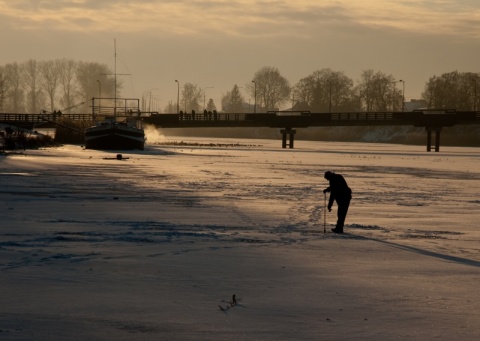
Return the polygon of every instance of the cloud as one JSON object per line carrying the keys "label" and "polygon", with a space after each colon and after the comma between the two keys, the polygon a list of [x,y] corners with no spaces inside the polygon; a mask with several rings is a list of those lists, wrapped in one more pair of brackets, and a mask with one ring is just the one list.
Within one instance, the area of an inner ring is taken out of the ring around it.
{"label": "cloud", "polygon": [[[364,0],[353,3],[350,8],[350,12],[355,21],[362,25],[378,28],[389,28],[417,34],[432,35],[443,35],[476,38],[480,37],[480,6],[477,2],[465,0],[457,0],[413,1],[409,0],[399,1],[393,1],[389,0],[380,2],[373,0]],[[472,27],[470,21],[476,21],[476,24]],[[344,3],[346,7],[346,1]]]}
{"label": "cloud", "polygon": [[22,30],[54,29],[87,32],[154,32],[158,35],[177,35],[206,36],[214,34],[249,38],[279,36],[293,36],[303,39],[312,37],[321,30],[333,30],[339,26],[367,27],[377,29],[389,29],[426,34],[445,34],[476,38],[480,37],[480,6],[473,0],[454,1],[370,0],[351,1],[347,0],[299,0],[295,1],[281,0],[113,0],[93,1],[89,0],[61,1],[57,0],[20,0],[14,1],[0,0],[0,16]]}
{"label": "cloud", "polygon": [[213,93],[218,92],[216,100],[235,83],[240,85],[250,82],[255,71],[266,65],[278,67],[292,83],[318,69],[326,67],[345,72],[354,79],[365,69],[371,68],[394,74],[407,81],[407,97],[418,97],[428,77],[453,70],[475,71],[478,67],[478,40],[480,36],[479,0],[381,0],[138,0],[0,0],[0,43],[4,48],[0,58],[0,64],[31,59],[44,60],[59,58],[94,61],[113,65],[113,56],[111,46],[115,37],[118,41],[118,67],[125,61],[135,78],[146,89],[164,86],[165,102],[176,98],[175,78],[204,86],[214,85]]}

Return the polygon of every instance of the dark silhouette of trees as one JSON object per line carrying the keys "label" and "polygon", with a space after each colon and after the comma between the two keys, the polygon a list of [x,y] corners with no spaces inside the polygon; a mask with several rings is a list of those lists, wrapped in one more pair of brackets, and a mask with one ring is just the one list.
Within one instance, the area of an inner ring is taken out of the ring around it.
{"label": "dark silhouette of trees", "polygon": [[182,97],[180,103],[181,108],[183,103],[184,112],[190,112],[193,110],[196,112],[200,112],[200,103],[203,98],[203,91],[198,86],[191,83],[185,83],[183,87],[182,93]]}
{"label": "dark silhouette of trees", "polygon": [[59,67],[59,63],[58,59],[53,61],[46,61],[40,63],[40,71],[43,81],[42,88],[47,95],[50,103],[49,110],[51,111],[55,110],[55,104],[56,94],[59,82],[60,76]]}
{"label": "dark silhouette of trees", "polygon": [[354,97],[353,81],[342,72],[334,71],[328,68],[325,68],[314,72],[310,75],[300,80],[295,86],[293,92],[293,97],[294,103],[304,103],[308,109],[315,112],[342,111],[350,111],[358,109],[354,101]]}
{"label": "dark silhouette of trees", "polygon": [[[99,82],[101,83],[102,95],[114,96],[113,92],[114,86],[114,77],[111,70],[105,65],[96,63],[87,63],[64,59],[59,60],[43,61],[29,60],[23,63],[10,63],[0,68],[0,110],[5,112],[20,113],[26,112],[37,113],[42,110],[51,111],[74,107],[76,104],[87,101],[93,97],[99,97]],[[121,82],[117,82],[117,92],[121,87]],[[86,113],[88,105],[83,109]]]}
{"label": "dark silhouette of trees", "polygon": [[253,79],[256,83],[248,83],[246,87],[250,93],[252,98],[255,98],[255,91],[256,93],[256,98],[257,108],[262,106],[267,110],[277,110],[284,103],[290,100],[291,87],[288,80],[280,74],[280,71],[274,67],[265,66],[256,72]]}
{"label": "dark silhouette of trees", "polygon": [[363,71],[360,82],[355,89],[361,109],[365,111],[388,111],[390,110],[397,111],[401,110],[403,97],[401,90],[397,89],[397,82],[393,76],[385,74],[380,71],[376,72],[372,69]]}
{"label": "dark silhouette of trees", "polygon": [[[402,111],[403,96],[401,87],[393,75],[370,69],[363,71],[359,80],[355,82],[342,72],[326,68],[320,69],[301,79],[291,88],[289,82],[276,67],[265,66],[254,74],[253,81],[248,82],[244,88],[252,101],[251,106],[256,102],[256,112],[282,109],[282,106],[291,104],[296,110],[308,110],[315,112],[380,111]],[[62,110],[68,113],[71,107],[88,113],[89,100],[93,97],[121,97],[122,81],[117,78],[117,94],[114,93],[115,85],[115,78],[111,69],[106,65],[93,62],[78,62],[69,58],[38,62],[32,59],[22,63],[13,62],[0,67],[0,111],[16,113]],[[427,102],[429,108],[468,110],[480,110],[480,73],[452,71],[431,77],[426,83],[421,98]],[[186,83],[183,88],[180,106],[184,112],[201,111],[200,103],[205,100],[204,93],[197,85]],[[244,98],[240,92],[240,88],[235,84],[231,91],[222,97],[222,111],[239,113],[244,111]],[[165,112],[176,112],[175,99],[165,108]],[[217,108],[210,98],[206,109],[213,112]],[[83,102],[87,102],[83,108],[76,105]]]}
{"label": "dark silhouette of trees", "polygon": [[232,91],[227,92],[227,94],[222,97],[222,107],[224,112],[229,113],[243,113],[243,107],[244,99],[240,92],[240,90],[236,83],[231,90]]}
{"label": "dark silhouette of trees", "polygon": [[433,76],[427,81],[425,87],[422,97],[428,104],[429,108],[468,110],[477,110],[480,108],[479,104],[478,95],[480,75],[479,73],[452,71],[454,72],[445,73],[439,76]]}
{"label": "dark silhouette of trees", "polygon": [[0,66],[0,112],[3,112],[4,110],[5,101],[6,89],[5,69],[4,67]]}
{"label": "dark silhouette of trees", "polygon": [[115,94],[114,74],[105,64],[101,64],[90,62],[78,62],[75,71],[75,78],[77,86],[77,96],[82,101],[87,101],[93,97],[98,97],[99,91],[98,79],[100,81],[102,89],[103,97],[119,97],[119,92],[122,86],[122,82],[117,78],[117,83],[116,88],[117,94]]}
{"label": "dark silhouette of trees", "polygon": [[26,109],[28,112],[35,113],[39,112],[41,108],[45,108],[45,96],[42,89],[42,84],[43,80],[41,75],[39,63],[36,61],[31,59],[26,62],[23,66],[23,77],[24,85],[26,92]]}
{"label": "dark silhouette of trees", "polygon": [[4,69],[5,75],[4,79],[5,83],[5,99],[4,110],[15,113],[23,112],[25,109],[24,102],[25,104],[24,89],[23,91],[24,86],[23,67],[19,64],[15,62],[5,65]]}
{"label": "dark silhouette of trees", "polygon": [[215,105],[213,100],[214,99],[210,98],[207,103],[206,108],[207,111],[209,112],[213,112],[217,110],[216,105]]}
{"label": "dark silhouette of trees", "polygon": [[176,113],[177,108],[175,103],[173,101],[169,101],[167,105],[165,106],[164,111],[166,113]]}
{"label": "dark silhouette of trees", "polygon": [[63,59],[59,61],[59,78],[61,90],[61,96],[59,102],[61,108],[69,108],[73,106],[76,101],[75,97],[77,92],[77,85],[75,84],[76,62],[72,60]]}

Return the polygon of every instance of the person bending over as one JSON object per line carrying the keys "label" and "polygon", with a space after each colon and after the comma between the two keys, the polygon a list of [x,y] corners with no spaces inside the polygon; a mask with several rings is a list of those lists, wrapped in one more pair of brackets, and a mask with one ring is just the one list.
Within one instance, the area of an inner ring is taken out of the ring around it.
{"label": "person bending over", "polygon": [[343,229],[345,220],[348,210],[352,196],[352,191],[348,186],[343,176],[339,174],[333,172],[327,171],[323,177],[329,181],[329,187],[323,190],[323,194],[324,193],[330,192],[330,196],[328,206],[329,213],[331,211],[334,200],[338,206],[337,214],[337,218],[338,216],[336,227],[331,230],[335,233],[343,233]]}

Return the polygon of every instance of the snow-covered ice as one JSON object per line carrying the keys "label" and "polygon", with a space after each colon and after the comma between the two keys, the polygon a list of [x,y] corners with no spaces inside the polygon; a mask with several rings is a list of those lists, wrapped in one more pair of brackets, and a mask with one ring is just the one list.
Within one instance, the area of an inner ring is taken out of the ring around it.
{"label": "snow-covered ice", "polygon": [[[145,151],[121,152],[125,160],[116,160],[116,152],[85,150],[73,145],[41,150],[28,150],[23,154],[0,155],[0,340],[434,340],[475,340],[480,334],[480,212],[480,148],[442,147],[441,153],[426,153],[423,146],[296,141],[296,149],[282,149],[280,140],[247,140],[168,137],[167,141],[185,141],[184,146],[150,144]],[[327,216],[327,233],[323,233],[324,196],[322,190],[328,185],[322,174],[327,170],[343,174],[354,193],[343,236],[328,233],[335,223],[336,206]],[[224,313],[218,307],[227,305],[235,293],[238,304]]]}

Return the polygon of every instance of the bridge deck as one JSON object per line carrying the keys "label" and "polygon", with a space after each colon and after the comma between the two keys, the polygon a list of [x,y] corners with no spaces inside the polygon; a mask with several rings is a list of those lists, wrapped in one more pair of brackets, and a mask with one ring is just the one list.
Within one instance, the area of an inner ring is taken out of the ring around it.
{"label": "bridge deck", "polygon": [[[165,128],[188,127],[251,127],[296,128],[320,126],[394,126],[411,125],[419,127],[446,127],[461,124],[480,124],[480,111],[451,112],[425,111],[416,111],[414,112],[361,112],[327,113],[292,112],[246,113],[228,113],[206,114],[202,113],[190,114],[175,114],[141,113],[139,117],[144,122]],[[60,117],[69,119],[73,121],[92,121],[92,114],[64,114],[60,116],[53,114],[28,114],[0,113],[0,123],[23,126],[44,126],[55,123]],[[118,118],[127,117],[129,115],[123,115]]]}
{"label": "bridge deck", "polygon": [[243,114],[229,114],[225,113],[213,114],[155,114],[142,118],[144,122],[165,128],[184,127],[261,127],[284,128],[296,128],[320,126],[398,126],[411,125],[419,127],[445,127],[460,124],[480,124],[480,112],[447,112],[443,113],[433,112],[363,112],[329,113],[287,112],[275,112],[277,113]]}
{"label": "bridge deck", "polygon": [[[282,128],[283,142],[283,147],[286,147],[286,135],[290,135],[290,148],[293,148],[293,136],[295,132],[294,128],[299,128],[329,126],[407,126],[424,127],[427,131],[427,150],[431,151],[431,133],[436,132],[435,145],[435,151],[439,151],[440,133],[443,127],[450,127],[456,125],[465,125],[480,124],[480,111],[430,110],[425,111],[403,112],[357,112],[335,113],[315,113],[296,111],[257,113],[198,113],[188,114],[128,113],[118,118],[134,116],[146,123],[163,128],[191,128],[214,127],[259,127]],[[41,114],[22,114],[0,113],[0,123],[14,125],[30,129],[44,127],[52,127],[61,118],[53,113]],[[93,121],[93,114],[63,114],[62,116],[74,121]]]}

